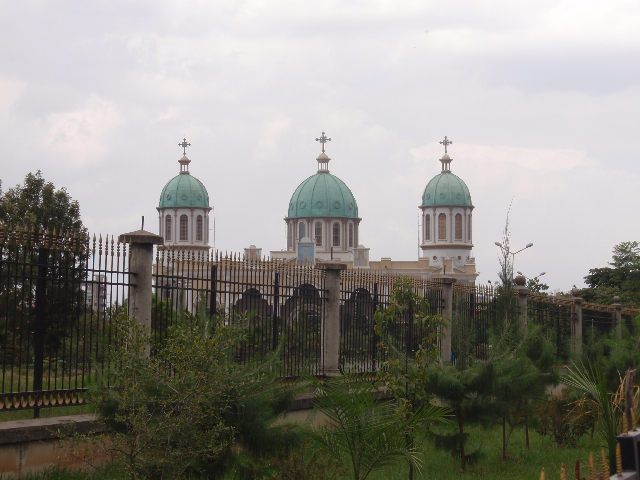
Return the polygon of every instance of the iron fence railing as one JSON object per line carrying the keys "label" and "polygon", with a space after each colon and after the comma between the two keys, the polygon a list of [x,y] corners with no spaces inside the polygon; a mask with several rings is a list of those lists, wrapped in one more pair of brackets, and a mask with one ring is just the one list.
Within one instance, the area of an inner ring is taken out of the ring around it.
{"label": "iron fence railing", "polygon": [[[452,328],[452,343],[451,362],[456,363],[457,358],[462,355],[470,355],[482,360],[486,360],[489,348],[489,338],[490,328],[495,324],[499,308],[497,290],[491,286],[459,284],[454,284],[453,290],[454,294]],[[515,306],[515,297],[511,297],[510,302]],[[512,315],[518,315],[514,307]]]}
{"label": "iron fence railing", "polygon": [[556,356],[558,359],[567,360],[571,349],[571,338],[572,328],[575,313],[573,300],[557,297],[538,295],[531,295],[527,303],[527,310],[528,322],[541,326],[543,332],[549,340],[555,343],[556,351]]}
{"label": "iron fence railing", "polygon": [[112,316],[126,310],[126,290],[129,285],[127,246],[116,242],[113,236],[90,240],[83,236],[68,236],[31,229],[9,229],[0,225],[0,360],[2,367],[0,386],[0,411],[34,408],[34,415],[38,417],[40,408],[84,403],[83,393],[95,382],[104,370],[106,358],[105,353],[112,342],[110,325]]}
{"label": "iron fence railing", "polygon": [[223,315],[226,322],[247,321],[247,340],[237,348],[237,360],[243,362],[258,360],[273,352],[280,346],[281,375],[287,377],[309,374],[319,374],[322,370],[321,343],[326,295],[324,284],[324,271],[315,267],[289,265],[279,260],[247,261],[235,256],[209,258],[206,254],[159,248],[157,253],[154,275],[154,296],[152,322],[155,338],[161,340],[166,333],[166,329],[183,315],[197,315],[202,308],[212,314]]}
{"label": "iron fence railing", "polygon": [[[389,348],[395,349],[406,358],[412,357],[425,342],[430,341],[431,326],[414,322],[418,314],[436,315],[442,313],[442,284],[437,281],[429,281],[419,277],[413,277],[374,271],[367,272],[353,271],[343,271],[341,275],[340,336],[339,357],[341,370],[345,373],[372,373],[377,371],[381,363],[388,359]],[[382,349],[380,337],[375,332],[374,314],[377,310],[386,308],[391,304],[394,287],[400,279],[410,283],[413,293],[428,301],[425,312],[405,311],[392,325],[388,325],[388,335]]]}

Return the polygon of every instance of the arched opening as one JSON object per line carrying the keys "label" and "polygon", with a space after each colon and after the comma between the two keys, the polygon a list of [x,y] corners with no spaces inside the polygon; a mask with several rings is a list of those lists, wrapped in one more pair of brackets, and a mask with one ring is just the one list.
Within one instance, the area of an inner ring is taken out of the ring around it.
{"label": "arched opening", "polygon": [[446,214],[442,213],[440,213],[438,217],[438,239],[441,240],[446,240],[447,238],[446,225]]}
{"label": "arched opening", "polygon": [[322,222],[319,222],[319,221],[315,223],[315,242],[317,246],[321,246],[322,244],[323,230],[322,226]]}
{"label": "arched opening", "polygon": [[463,239],[462,232],[462,215],[460,214],[456,214],[455,217],[455,239],[457,240],[461,240]]}
{"label": "arched opening", "polygon": [[349,223],[348,228],[348,244],[349,248],[353,248],[354,244],[354,225],[351,223]]}
{"label": "arched opening", "polygon": [[180,240],[183,241],[187,241],[188,239],[188,218],[186,214],[184,214],[180,216]]}
{"label": "arched opening", "polygon": [[333,239],[332,246],[337,247],[341,246],[340,245],[340,223],[338,222],[334,222],[333,225]]}
{"label": "arched opening", "polygon": [[424,241],[432,240],[431,239],[431,234],[430,236],[431,231],[431,227],[430,222],[431,219],[429,214],[427,214],[426,216],[425,214],[424,225]]}
{"label": "arched opening", "polygon": [[301,221],[298,225],[298,241],[301,241],[305,236],[305,223]]}
{"label": "arched opening", "polygon": [[203,219],[202,215],[198,215],[196,219],[196,240],[198,241],[202,241],[203,239]]}
{"label": "arched opening", "polygon": [[172,234],[172,217],[168,214],[165,219],[165,240],[167,241],[171,241],[172,237],[171,232]]}

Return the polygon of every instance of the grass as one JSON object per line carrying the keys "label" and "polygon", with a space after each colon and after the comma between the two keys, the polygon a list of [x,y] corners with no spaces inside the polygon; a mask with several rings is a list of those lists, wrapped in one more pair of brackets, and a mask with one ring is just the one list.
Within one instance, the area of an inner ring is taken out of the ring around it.
{"label": "grass", "polygon": [[[423,444],[424,449],[425,479],[443,480],[468,479],[514,480],[539,479],[541,470],[545,467],[547,480],[555,480],[560,478],[560,466],[564,462],[567,469],[567,477],[572,479],[576,460],[580,461],[583,477],[588,477],[588,464],[589,452],[593,453],[596,460],[596,470],[601,470],[599,463],[601,443],[597,437],[591,439],[588,434],[581,438],[576,448],[565,448],[556,446],[551,438],[538,435],[534,430],[530,431],[530,451],[525,450],[524,431],[517,431],[513,434],[506,461],[502,461],[502,432],[500,427],[485,429],[478,427],[469,427],[471,434],[468,445],[472,450],[481,445],[482,456],[477,464],[468,466],[466,473],[461,472],[459,458],[455,458],[448,452],[433,449],[429,440]],[[124,480],[129,477],[117,475],[114,470],[107,467],[96,472],[80,472],[54,468],[40,474],[21,477],[30,480],[78,480],[111,478]],[[408,470],[405,463],[380,471],[368,478],[372,480],[407,480]]]}

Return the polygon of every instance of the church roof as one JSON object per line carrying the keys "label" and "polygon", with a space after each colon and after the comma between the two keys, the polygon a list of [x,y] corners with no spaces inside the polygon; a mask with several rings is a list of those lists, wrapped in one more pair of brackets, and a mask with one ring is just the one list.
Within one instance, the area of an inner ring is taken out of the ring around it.
{"label": "church roof", "polygon": [[302,182],[295,191],[291,198],[287,218],[324,217],[358,218],[357,203],[351,191],[342,180],[326,171],[321,171]]}
{"label": "church roof", "polygon": [[454,174],[449,171],[444,171],[436,176],[427,184],[422,197],[422,207],[435,206],[468,206],[473,207],[469,190],[464,181]]}
{"label": "church roof", "polygon": [[[182,168],[180,173],[171,179],[164,187],[160,196],[158,208],[165,208],[169,207],[176,208],[185,207],[210,208],[208,193],[204,185],[195,177],[191,175],[186,168]],[[180,161],[182,167],[191,162],[184,156]]]}

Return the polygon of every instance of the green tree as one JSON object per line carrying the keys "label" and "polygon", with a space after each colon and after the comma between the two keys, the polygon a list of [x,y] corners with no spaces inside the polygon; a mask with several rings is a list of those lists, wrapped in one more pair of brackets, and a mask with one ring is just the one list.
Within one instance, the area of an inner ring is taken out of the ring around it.
{"label": "green tree", "polygon": [[0,187],[0,223],[18,226],[40,227],[51,230],[55,229],[58,233],[62,232],[66,234],[76,232],[81,236],[85,237],[87,233],[80,216],[80,206],[77,200],[73,200],[64,187],[60,189],[56,189],[52,182],[47,182],[39,169],[35,174],[31,173],[27,174],[22,185],[17,185],[3,193]]}
{"label": "green tree", "polygon": [[[225,324],[223,317],[209,318],[202,307],[197,315],[180,317],[162,341],[154,344],[149,332],[124,315],[115,321],[117,345],[110,350],[108,382],[92,391],[92,401],[97,407],[100,420],[114,432],[102,442],[102,447],[120,461],[132,480],[145,477],[180,478],[187,476],[217,478],[228,475],[241,479],[256,478],[273,467],[264,457],[283,455],[300,440],[299,428],[286,424],[276,425],[275,418],[284,411],[293,390],[278,381],[273,363],[280,351],[258,363],[241,364],[235,361],[236,347],[246,339],[246,318]],[[149,359],[147,345],[151,343],[154,354]]]}
{"label": "green tree", "polygon": [[607,267],[590,269],[588,274],[584,279],[588,287],[581,290],[580,296],[588,302],[606,304],[612,304],[614,296],[619,296],[623,305],[630,307],[635,307],[640,304],[640,243],[636,241],[627,241],[614,246],[612,260]]}

